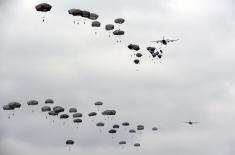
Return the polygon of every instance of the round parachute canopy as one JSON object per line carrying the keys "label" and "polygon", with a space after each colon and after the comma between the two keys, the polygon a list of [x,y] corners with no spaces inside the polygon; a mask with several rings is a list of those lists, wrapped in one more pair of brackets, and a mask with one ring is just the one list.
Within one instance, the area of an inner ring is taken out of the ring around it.
{"label": "round parachute canopy", "polygon": [[48,106],[43,106],[41,109],[42,112],[46,112],[51,111],[51,108]]}
{"label": "round parachute canopy", "polygon": [[38,101],[36,100],[31,100],[26,103],[29,105],[38,105]]}
{"label": "round parachute canopy", "polygon": [[109,31],[114,29],[114,25],[112,24],[108,24],[106,25],[105,26],[105,30]]}
{"label": "round parachute canopy", "polygon": [[102,122],[98,122],[96,125],[96,126],[101,127],[105,126],[104,125],[104,123]]}
{"label": "round parachute canopy", "polygon": [[144,130],[144,126],[142,125],[138,125],[137,128],[137,130]]}
{"label": "round parachute canopy", "polygon": [[119,144],[122,145],[126,144],[126,141],[120,141]]}
{"label": "round parachute canopy", "polygon": [[113,33],[113,35],[124,35],[125,32],[121,30],[115,30]]}
{"label": "round parachute canopy", "polygon": [[53,104],[54,102],[54,100],[52,99],[46,99],[45,102],[45,104]]}
{"label": "round parachute canopy", "polygon": [[112,134],[116,133],[117,131],[114,129],[110,129],[108,132]]}
{"label": "round parachute canopy", "polygon": [[101,25],[102,24],[98,21],[93,21],[91,25],[93,27],[100,27]]}
{"label": "round parachute canopy", "polygon": [[50,111],[49,110],[48,115],[55,116],[57,116],[59,114],[54,111]]}
{"label": "round parachute canopy", "polygon": [[129,133],[136,133],[136,130],[132,129],[131,130],[130,128]]}
{"label": "round parachute canopy", "polygon": [[77,109],[75,108],[70,108],[69,111],[69,113],[76,113],[77,111]]}
{"label": "round parachute canopy", "polygon": [[35,6],[35,7],[37,11],[46,12],[50,11],[52,7],[50,4],[44,3],[42,3]]}
{"label": "round parachute canopy", "polygon": [[84,11],[86,10],[82,11],[81,16],[85,18],[89,18],[90,16],[90,12],[88,11]]}
{"label": "round parachute canopy", "polygon": [[116,115],[116,111],[114,110],[106,110],[102,112],[102,115]]}
{"label": "round parachute canopy", "polygon": [[92,112],[88,114],[89,117],[96,116],[98,114],[96,112]]}
{"label": "round parachute canopy", "polygon": [[136,51],[140,50],[140,49],[139,45],[133,44],[133,45],[132,49]]}
{"label": "round parachute canopy", "polygon": [[122,18],[118,18],[113,21],[118,24],[123,24],[125,21],[126,20]]}
{"label": "round parachute canopy", "polygon": [[74,113],[73,115],[73,119],[74,118],[82,117],[83,116],[82,113]]}
{"label": "round parachute canopy", "polygon": [[65,114],[61,114],[60,117],[60,119],[65,119],[69,118],[69,115]]}
{"label": "round parachute canopy", "polygon": [[99,101],[98,101],[94,103],[95,106],[99,106],[103,105],[103,102]]}
{"label": "round parachute canopy", "polygon": [[154,47],[148,47],[146,48],[149,52],[151,52],[149,51],[154,52],[156,48]]}
{"label": "round parachute canopy", "polygon": [[142,54],[141,53],[137,53],[136,56],[137,57],[142,57]]}
{"label": "round parachute canopy", "polygon": [[90,13],[89,19],[93,20],[97,20],[99,16],[99,15],[94,13]]}
{"label": "round parachute canopy", "polygon": [[123,122],[122,125],[125,126],[129,126],[131,124],[128,122]]}
{"label": "round parachute canopy", "polygon": [[54,108],[53,106],[53,111],[57,113],[64,112],[64,108],[59,106],[55,106]]}
{"label": "round parachute canopy", "polygon": [[68,13],[74,16],[81,16],[82,14],[82,10],[78,9],[70,9],[69,8]]}
{"label": "round parachute canopy", "polygon": [[153,127],[152,129],[153,131],[157,131],[159,129],[157,127]]}
{"label": "round parachute canopy", "polygon": [[140,143],[136,143],[135,142],[134,147],[140,147]]}
{"label": "round parachute canopy", "polygon": [[73,145],[74,143],[74,141],[72,140],[67,140],[66,143],[66,145]]}
{"label": "round parachute canopy", "polygon": [[140,60],[139,62],[139,59],[135,59],[134,62],[135,64],[139,64]]}
{"label": "round parachute canopy", "polygon": [[131,50],[133,49],[133,44],[129,44],[127,47]]}
{"label": "round parachute canopy", "polygon": [[3,106],[3,110],[14,110],[14,108],[10,106],[8,104]]}
{"label": "round parachute canopy", "polygon": [[116,127],[116,129],[120,127],[119,126],[118,124],[114,124],[113,126],[114,130]]}
{"label": "round parachute canopy", "polygon": [[11,102],[7,104],[14,109],[16,108],[20,108],[21,106],[21,104],[17,102]]}
{"label": "round parachute canopy", "polygon": [[76,118],[78,119],[74,119],[73,122],[76,123],[82,123],[82,119]]}
{"label": "round parachute canopy", "polygon": [[152,56],[154,59],[157,55],[157,53],[153,53]]}

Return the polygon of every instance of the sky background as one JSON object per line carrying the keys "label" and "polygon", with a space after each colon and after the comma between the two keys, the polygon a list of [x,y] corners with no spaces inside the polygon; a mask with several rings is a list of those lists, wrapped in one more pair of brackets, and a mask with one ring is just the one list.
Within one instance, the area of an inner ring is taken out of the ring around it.
{"label": "sky background", "polygon": [[[235,155],[235,127],[234,123],[235,113],[235,73],[233,68],[235,55],[234,51],[235,21],[235,2],[231,0],[150,0],[146,1],[122,0],[117,1],[103,0],[89,0],[45,1],[53,6],[51,11],[45,14],[37,12],[34,7],[43,1],[37,0],[32,1],[24,0],[0,0],[0,107],[12,101],[17,101],[22,104],[22,108],[16,110],[15,117],[7,119],[9,113],[0,109],[0,155],[49,155],[53,154],[60,155],[68,154],[68,149],[65,145],[65,139],[72,139],[76,141],[69,154],[74,155],[80,153],[84,155],[96,154],[123,155],[143,154],[180,155],[222,155]],[[75,107],[85,115],[83,124],[77,129],[71,118],[64,123],[56,118],[53,125],[51,116],[48,120],[40,110],[47,98],[55,99],[55,104],[65,107],[67,113],[69,107]],[[100,14],[99,20],[102,25],[95,35],[89,21],[84,24],[73,24],[74,18],[66,12],[71,8],[79,8]],[[117,115],[113,121],[107,120],[101,134],[95,125],[96,122],[105,120],[99,114],[93,121],[86,116],[89,112],[97,110],[93,103],[100,100],[104,102],[103,109],[117,109]],[[160,39],[164,36],[170,39],[180,39],[179,41],[168,45],[164,50],[163,59],[154,63],[150,58],[146,46],[156,46],[148,41]],[[126,133],[126,129],[120,129],[120,133],[113,140],[107,132],[113,123],[119,123],[129,121],[132,129],[138,124],[145,124],[145,132],[134,137]],[[109,38],[107,33],[104,29],[104,25],[110,23],[117,17],[126,18],[125,23],[120,27],[126,32],[120,44],[116,43],[116,37]],[[139,44],[144,55],[140,65],[135,65],[131,56],[131,51],[126,47],[130,43]],[[26,101],[33,99],[39,100],[39,106],[34,107],[35,113],[31,112],[32,108],[27,106]],[[201,122],[194,126],[188,126],[184,122],[189,120]],[[124,147],[117,146],[118,140],[127,140],[128,144]],[[138,150],[131,146],[135,142],[140,142],[142,147]],[[151,130],[152,126],[157,126],[160,130],[155,134]],[[42,23],[42,16],[46,16],[46,22]]]}

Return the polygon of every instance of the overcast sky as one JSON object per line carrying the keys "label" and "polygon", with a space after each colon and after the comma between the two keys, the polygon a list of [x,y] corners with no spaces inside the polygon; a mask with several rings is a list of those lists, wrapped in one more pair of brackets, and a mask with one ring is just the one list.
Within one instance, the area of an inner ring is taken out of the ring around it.
{"label": "overcast sky", "polygon": [[[17,101],[22,104],[22,108],[17,110],[14,117],[8,120],[8,112],[0,110],[0,154],[7,155],[63,155],[68,153],[68,149],[65,145],[65,139],[75,139],[75,144],[69,154],[74,155],[80,153],[84,155],[96,154],[123,155],[146,154],[153,155],[157,154],[166,155],[209,155],[235,155],[235,127],[234,123],[235,113],[235,74],[234,69],[235,47],[234,43],[235,37],[235,2],[231,0],[147,0],[124,0],[115,1],[105,0],[71,0],[45,1],[52,5],[51,11],[47,13],[40,13],[35,10],[35,5],[43,1],[37,0],[0,0],[0,101],[0,107],[12,101]],[[77,107],[80,112],[84,113],[83,124],[77,129],[71,118],[64,123],[56,118],[53,125],[51,117],[46,119],[44,114],[40,112],[40,108],[48,97],[55,100],[55,104],[65,107],[67,113],[69,107]],[[102,25],[95,36],[89,20],[85,23],[73,24],[74,18],[66,12],[71,8],[78,8],[98,13]],[[86,116],[89,112],[97,110],[92,103],[99,100],[104,102],[103,109],[117,109],[117,115],[113,121],[106,120],[106,125],[101,133],[95,126],[96,122],[105,120],[99,115],[92,121]],[[146,46],[157,46],[148,41],[161,39],[163,36],[170,39],[180,39],[179,41],[168,45],[164,49],[163,58],[154,63],[149,57]],[[129,121],[132,129],[138,124],[145,124],[145,131],[132,138],[125,129],[120,129],[119,134],[113,139],[107,132],[113,123],[119,123]],[[125,23],[120,27],[126,32],[120,44],[116,44],[117,37],[108,38],[108,33],[104,29],[104,25],[110,23],[117,17],[126,18]],[[130,43],[139,44],[144,55],[140,65],[135,65],[131,56],[132,52],[126,47]],[[35,113],[31,112],[32,108],[28,107],[26,102],[31,99],[35,99],[40,102],[39,106],[34,107]],[[189,120],[201,122],[194,126],[187,126],[184,122]],[[117,145],[119,140],[127,140],[127,145],[123,148]],[[136,142],[141,143],[141,148],[137,150],[132,146]],[[157,126],[160,130],[155,134],[151,130],[152,126]],[[46,21],[42,23],[43,15]]]}

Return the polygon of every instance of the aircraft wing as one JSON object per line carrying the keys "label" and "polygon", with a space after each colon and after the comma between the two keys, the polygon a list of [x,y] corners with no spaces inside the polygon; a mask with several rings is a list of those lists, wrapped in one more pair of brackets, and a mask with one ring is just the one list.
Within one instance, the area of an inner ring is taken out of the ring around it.
{"label": "aircraft wing", "polygon": [[172,40],[168,39],[165,41],[169,43],[170,42],[174,42],[180,40],[178,39]]}
{"label": "aircraft wing", "polygon": [[162,41],[163,40],[159,40],[155,41],[151,41],[149,42],[161,43]]}

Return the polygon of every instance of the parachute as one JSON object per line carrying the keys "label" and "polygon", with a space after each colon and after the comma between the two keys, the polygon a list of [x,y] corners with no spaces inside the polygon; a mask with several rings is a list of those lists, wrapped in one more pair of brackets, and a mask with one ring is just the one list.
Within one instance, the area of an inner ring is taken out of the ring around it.
{"label": "parachute", "polygon": [[65,114],[61,114],[60,117],[60,119],[65,119],[69,118],[69,115]]}
{"label": "parachute", "polygon": [[[98,21],[93,21],[91,25],[91,26],[96,28],[101,26],[101,23]],[[95,29],[95,34],[97,34],[97,29]]]}
{"label": "parachute", "polygon": [[116,111],[114,110],[106,110],[102,112],[102,115],[116,115]]}
{"label": "parachute", "polygon": [[140,143],[136,143],[135,142],[134,147],[140,147]]}
{"label": "parachute", "polygon": [[[108,24],[106,25],[105,26],[105,30],[108,31],[114,30],[112,29],[114,29],[114,25],[112,24]],[[109,33],[109,38],[111,36],[110,32]]]}
{"label": "parachute", "polygon": [[[47,12],[51,10],[52,6],[50,4],[44,3],[42,3],[35,6],[36,11],[41,12]],[[45,21],[44,17],[41,18],[43,18],[42,21],[43,23]]]}
{"label": "parachute", "polygon": [[51,111],[51,108],[48,106],[43,106],[41,109],[42,112],[46,112]]}
{"label": "parachute", "polygon": [[115,30],[113,33],[113,35],[118,35],[118,36],[126,34],[125,33],[125,31],[121,30]]}
{"label": "parachute", "polygon": [[131,130],[130,128],[129,133],[136,133],[136,130],[132,129]]}
{"label": "parachute", "polygon": [[83,116],[82,113],[74,113],[73,116],[73,118],[78,118]]}
{"label": "parachute", "polygon": [[94,103],[95,106],[99,106],[103,105],[103,102],[99,101],[98,101]]}
{"label": "parachute", "polygon": [[118,124],[114,124],[113,127],[115,129],[119,128],[119,125]]}
{"label": "parachute", "polygon": [[53,104],[54,102],[54,100],[52,99],[46,99],[45,102],[45,104]]}
{"label": "parachute", "polygon": [[60,106],[55,106],[54,108],[53,106],[53,111],[57,113],[64,112],[64,108]]}
{"label": "parachute", "polygon": [[141,53],[137,53],[136,56],[136,57],[140,58],[138,57],[142,57],[142,54]]}
{"label": "parachute", "polygon": [[126,141],[119,141],[119,144],[122,145],[126,144]]}
{"label": "parachute", "polygon": [[89,19],[93,20],[97,20],[99,16],[99,15],[94,13],[90,13]]}
{"label": "parachute", "polygon": [[[73,120],[73,122],[78,124],[82,123],[82,119],[77,118]],[[78,129],[78,126],[77,127]]]}
{"label": "parachute", "polygon": [[105,126],[104,125],[104,123],[102,122],[98,122],[96,125],[96,126],[101,127]]}
{"label": "parachute", "polygon": [[[47,112],[51,111],[51,108],[48,106],[43,106],[41,109],[42,112]],[[47,120],[47,116],[46,114],[46,118]]]}
{"label": "parachute", "polygon": [[98,114],[95,112],[91,112],[87,115],[90,117],[96,116]]}
{"label": "parachute", "polygon": [[37,11],[46,12],[50,11],[52,7],[50,4],[44,3],[42,3],[37,5],[36,4],[35,8]]}
{"label": "parachute", "polygon": [[[34,106],[38,105],[38,101],[36,100],[31,100],[26,103],[30,106]],[[32,109],[32,112],[34,112],[34,109]]]}
{"label": "parachute", "polygon": [[153,131],[157,131],[159,129],[157,127],[153,127],[152,130]]}
{"label": "parachute", "polygon": [[123,122],[122,125],[125,126],[129,126],[131,124],[128,122]]}
{"label": "parachute", "polygon": [[70,147],[72,144],[73,146],[74,142],[73,140],[66,140],[66,145],[68,145],[69,146],[69,150],[70,152]]}
{"label": "parachute", "polygon": [[69,113],[76,113],[77,111],[77,109],[75,108],[70,108],[69,111]]}
{"label": "parachute", "polygon": [[122,18],[118,18],[113,21],[117,24],[123,24],[125,21],[126,20]]}
{"label": "parachute", "polygon": [[31,100],[27,102],[27,104],[32,106],[37,105],[38,105],[38,101],[36,100]]}
{"label": "parachute", "polygon": [[134,63],[137,64],[141,63],[140,62],[139,59],[134,59]]}

